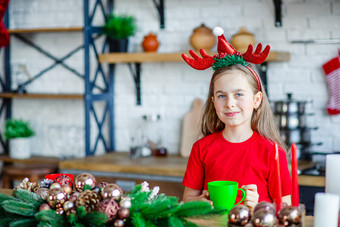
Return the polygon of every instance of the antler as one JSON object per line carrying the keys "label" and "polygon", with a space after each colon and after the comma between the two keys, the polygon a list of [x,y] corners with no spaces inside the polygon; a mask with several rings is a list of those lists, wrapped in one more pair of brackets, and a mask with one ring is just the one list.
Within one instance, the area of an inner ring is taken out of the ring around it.
{"label": "antler", "polygon": [[254,53],[252,53],[253,51],[253,46],[250,44],[248,47],[247,51],[243,54],[242,55],[245,61],[256,64],[259,64],[264,62],[269,54],[270,50],[270,46],[268,44],[263,51],[264,52],[261,52],[262,48],[262,44],[260,43],[259,43]]}
{"label": "antler", "polygon": [[215,61],[212,57],[207,54],[203,49],[200,49],[200,53],[202,57],[201,59],[194,51],[190,50],[189,51],[190,55],[194,58],[193,59],[186,55],[187,54],[182,54],[182,57],[187,63],[188,64],[195,69],[202,70],[204,70],[212,66],[212,65]]}

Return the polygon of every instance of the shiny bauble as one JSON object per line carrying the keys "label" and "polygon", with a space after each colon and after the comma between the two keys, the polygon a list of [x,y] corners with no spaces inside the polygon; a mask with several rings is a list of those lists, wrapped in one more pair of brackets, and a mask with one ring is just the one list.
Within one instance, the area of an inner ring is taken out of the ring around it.
{"label": "shiny bauble", "polygon": [[63,208],[57,208],[56,211],[57,214],[61,215],[65,214],[63,213],[65,212]]}
{"label": "shiny bauble", "polygon": [[52,183],[50,186],[49,190],[50,188],[50,190],[54,188],[61,188],[61,185],[58,183]]}
{"label": "shiny bauble", "polygon": [[284,207],[279,211],[278,216],[279,223],[284,226],[290,226],[294,224],[297,225],[297,224],[301,224],[302,220],[300,211],[299,211],[298,207],[292,206],[288,206]]}
{"label": "shiny bauble", "polygon": [[39,210],[39,211],[44,210],[49,210],[52,208],[46,203],[44,203],[40,205]]}
{"label": "shiny bauble", "polygon": [[203,49],[206,51],[210,51],[215,44],[216,42],[216,38],[211,29],[207,27],[203,24],[201,24],[201,26],[194,29],[193,33],[190,38],[190,43],[193,47],[195,50],[200,51],[198,50]]}
{"label": "shiny bauble", "polygon": [[116,201],[112,198],[108,198],[101,201],[100,202],[97,207],[97,211],[102,212],[106,214],[108,218],[108,222],[112,221],[113,220],[117,217],[118,209],[119,211],[119,206]]}
{"label": "shiny bauble", "polygon": [[68,199],[68,201],[75,202],[79,196],[81,194],[78,192],[72,192]]}
{"label": "shiny bauble", "polygon": [[267,211],[275,214],[276,212],[276,208],[274,204],[266,201],[261,201],[263,202],[260,202],[256,205],[254,209],[254,213],[258,210],[263,209]]}
{"label": "shiny bauble", "polygon": [[157,39],[157,35],[152,33],[150,33],[146,36],[144,36],[144,39],[142,43],[143,50],[146,52],[156,52],[159,46],[159,41]]}
{"label": "shiny bauble", "polygon": [[124,219],[128,218],[130,214],[129,209],[125,208],[121,208],[120,210],[119,208],[118,215],[120,219]]}
{"label": "shiny bauble", "polygon": [[124,222],[124,221],[120,219],[116,219],[114,222],[114,226],[117,227],[123,227],[125,223]]}
{"label": "shiny bauble", "polygon": [[96,187],[92,188],[92,191],[94,191],[98,193],[99,194],[101,190],[98,186],[94,186]]}
{"label": "shiny bauble", "polygon": [[67,195],[70,195],[72,192],[72,187],[67,184],[62,185],[61,187]]}
{"label": "shiny bauble", "polygon": [[111,183],[102,188],[101,193],[103,199],[110,198],[118,199],[122,194],[123,196],[123,191],[118,185]]}
{"label": "shiny bauble", "polygon": [[57,176],[54,180],[53,182],[55,183],[59,183],[61,186],[66,185],[71,186],[69,187],[73,187],[73,182],[71,178],[69,176],[65,175],[59,175],[61,176]]}
{"label": "shiny bauble", "polygon": [[34,193],[38,195],[44,200],[46,200],[46,199],[48,195],[49,189],[45,188],[38,188]]}
{"label": "shiny bauble", "polygon": [[256,227],[274,227],[276,222],[276,216],[275,214],[264,209],[260,209],[255,212],[254,213],[252,219],[252,224]]}
{"label": "shiny bauble", "polygon": [[250,44],[252,44],[254,47],[255,41],[255,39],[253,34],[248,32],[245,27],[242,27],[238,33],[232,36],[230,43],[234,48],[242,54],[246,52],[249,45]]}
{"label": "shiny bauble", "polygon": [[119,202],[120,207],[129,209],[130,208],[132,204],[131,205],[131,201],[130,197],[125,197],[125,196],[121,198],[120,203]]}
{"label": "shiny bauble", "polygon": [[237,205],[230,210],[228,214],[228,222],[236,225],[240,225],[242,226],[248,223],[250,219],[251,216],[250,211],[248,207],[244,205]]}
{"label": "shiny bauble", "polygon": [[53,208],[55,208],[58,204],[62,204],[66,201],[67,197],[66,193],[60,188],[52,188],[48,193],[47,199],[46,199],[49,205]]}
{"label": "shiny bauble", "polygon": [[83,173],[76,176],[78,177],[75,178],[75,182],[74,182],[76,190],[80,192],[83,191],[83,187],[86,185],[89,185],[91,188],[95,187],[96,181],[95,177],[91,174],[87,173]]}
{"label": "shiny bauble", "polygon": [[74,208],[75,207],[74,203],[70,201],[66,201],[63,205],[64,212],[65,210],[66,212]]}

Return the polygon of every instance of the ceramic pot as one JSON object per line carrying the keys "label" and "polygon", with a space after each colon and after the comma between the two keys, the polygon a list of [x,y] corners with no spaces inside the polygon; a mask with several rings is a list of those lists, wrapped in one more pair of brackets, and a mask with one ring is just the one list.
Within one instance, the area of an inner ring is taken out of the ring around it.
{"label": "ceramic pot", "polygon": [[255,39],[253,34],[248,32],[245,27],[242,27],[239,32],[232,36],[232,38],[230,42],[235,49],[241,53],[245,53],[250,43],[251,44],[254,46],[255,42]]}
{"label": "ceramic pot", "polygon": [[305,113],[305,106],[307,102],[308,101],[299,101],[292,99],[292,95],[293,94],[289,93],[287,95],[287,100],[277,101],[274,104],[274,110],[275,114],[299,114],[301,115]]}
{"label": "ceramic pot", "polygon": [[112,52],[128,52],[128,39],[113,39],[109,37],[108,36],[109,51]]}
{"label": "ceramic pot", "polygon": [[190,43],[196,51],[197,50],[203,49],[206,51],[210,51],[213,46],[214,46],[216,42],[216,38],[211,29],[207,27],[203,24],[201,24],[201,26],[194,29],[193,32],[193,33],[190,38]]}
{"label": "ceramic pot", "polygon": [[150,33],[146,36],[144,36],[144,39],[142,43],[143,50],[146,52],[156,52],[159,46],[159,41],[157,39],[157,35],[152,33]]}
{"label": "ceramic pot", "polygon": [[25,159],[30,158],[31,154],[30,149],[31,138],[30,137],[27,137],[23,138],[14,138],[9,141],[9,147],[10,151],[9,154],[11,158],[18,159]]}

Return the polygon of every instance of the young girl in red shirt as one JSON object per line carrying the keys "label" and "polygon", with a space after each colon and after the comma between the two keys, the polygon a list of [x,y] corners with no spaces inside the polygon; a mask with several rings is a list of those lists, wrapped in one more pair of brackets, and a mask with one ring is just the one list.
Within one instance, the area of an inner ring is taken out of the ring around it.
{"label": "young girl in red shirt", "polygon": [[[282,202],[291,205],[291,179],[289,174],[285,149],[286,145],[282,141],[272,113],[268,99],[259,76],[248,62],[259,64],[265,60],[269,53],[269,45],[261,53],[261,43],[253,54],[252,48],[242,55],[238,52],[227,42],[222,34],[218,34],[218,56],[211,57],[201,50],[202,59],[192,51],[189,51],[193,58],[182,55],[185,61],[194,68],[201,70],[211,66],[215,71],[212,76],[202,119],[202,128],[203,138],[194,143],[188,162],[186,171],[183,181],[184,189],[183,201],[201,200],[210,202],[207,182],[220,180],[235,181],[246,190],[246,196],[243,202],[252,210],[258,202],[263,201],[273,202],[275,191],[275,178],[274,165],[275,155],[274,142],[279,145],[279,153],[282,193]],[[241,199],[240,194],[236,201]]]}

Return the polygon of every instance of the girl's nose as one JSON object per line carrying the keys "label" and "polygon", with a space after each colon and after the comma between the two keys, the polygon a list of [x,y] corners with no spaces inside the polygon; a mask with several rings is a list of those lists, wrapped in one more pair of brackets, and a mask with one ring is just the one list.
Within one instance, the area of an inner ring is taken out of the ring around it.
{"label": "girl's nose", "polygon": [[231,98],[228,98],[226,101],[225,105],[227,108],[231,108],[235,107],[235,102],[236,104],[235,99]]}

